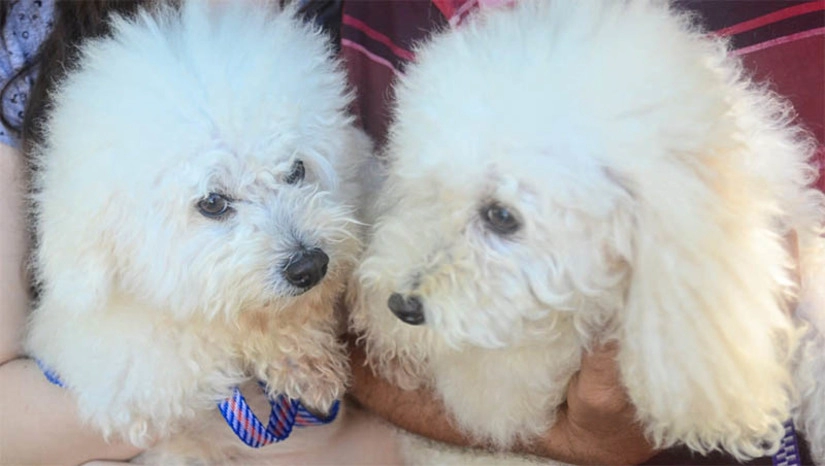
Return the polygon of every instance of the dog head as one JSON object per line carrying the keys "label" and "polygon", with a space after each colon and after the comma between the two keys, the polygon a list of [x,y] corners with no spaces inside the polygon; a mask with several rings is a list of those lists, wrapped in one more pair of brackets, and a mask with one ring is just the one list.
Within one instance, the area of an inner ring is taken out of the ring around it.
{"label": "dog head", "polygon": [[[681,441],[700,451],[722,446],[743,458],[776,446],[789,405],[787,358],[794,336],[782,302],[788,290],[788,258],[777,230],[776,171],[803,158],[778,104],[761,91],[742,82],[738,63],[727,58],[724,45],[707,38],[660,2],[522,1],[512,9],[491,14],[438,37],[422,49],[397,90],[397,110],[389,147],[390,169],[383,209],[359,275],[366,291],[387,307],[367,312],[397,315],[397,326],[418,325],[394,333],[422,333],[460,349],[470,347],[499,348],[553,341],[558,332],[580,332],[583,346],[596,335],[620,340],[621,375],[653,441],[661,446]],[[768,154],[747,138],[760,131],[759,140],[789,157]]]}
{"label": "dog head", "polygon": [[37,198],[40,240],[39,264],[44,285],[75,301],[64,305],[75,312],[90,312],[121,296],[130,296],[175,314],[229,315],[250,307],[283,307],[312,295],[326,283],[339,287],[358,250],[354,212],[355,192],[349,171],[367,149],[347,111],[350,99],[344,79],[322,35],[287,12],[276,13],[255,2],[234,2],[214,12],[206,2],[187,2],[180,11],[169,8],[140,14],[133,20],[115,19],[113,36],[85,44],[78,68],[60,85],[39,158],[41,165]]}

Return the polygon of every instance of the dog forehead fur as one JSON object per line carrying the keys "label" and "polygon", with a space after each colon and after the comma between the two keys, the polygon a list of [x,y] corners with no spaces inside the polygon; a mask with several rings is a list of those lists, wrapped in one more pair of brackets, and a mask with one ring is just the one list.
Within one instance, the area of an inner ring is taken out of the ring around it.
{"label": "dog forehead fur", "polygon": [[[136,23],[118,21],[115,27],[122,40],[93,42],[85,47],[80,66],[105,72],[73,74],[57,94],[56,114],[50,120],[51,145],[60,144],[60,153],[43,161],[55,165],[106,164],[103,168],[123,175],[121,179],[145,186],[169,179],[181,189],[197,189],[207,175],[221,175],[220,168],[237,191],[262,178],[260,172],[286,170],[283,165],[299,150],[335,159],[350,121],[345,109],[349,101],[343,76],[330,59],[323,40],[313,40],[310,34],[284,14],[271,20],[228,5],[212,22],[193,11],[207,6],[190,3],[182,14],[190,17],[183,28],[174,27],[174,20],[158,20],[146,14]],[[77,132],[76,121],[82,121],[100,130]],[[143,33],[143,22],[153,29],[152,35]],[[249,25],[242,30],[232,23]],[[90,149],[94,149],[96,157],[89,158]],[[68,183],[86,180],[64,179]],[[247,89],[261,89],[257,94]]]}
{"label": "dog forehead fur", "polygon": [[[491,11],[424,44],[396,89],[397,103],[388,149],[389,171],[370,244],[357,273],[352,321],[367,336],[369,358],[387,376],[408,387],[427,382],[437,390],[460,425],[477,436],[502,444],[545,431],[584,350],[595,337],[619,339],[621,376],[651,438],[658,446],[682,442],[699,451],[722,447],[745,459],[777,446],[794,399],[789,363],[798,335],[785,310],[784,299],[793,292],[782,236],[791,228],[800,233],[801,257],[815,277],[822,268],[823,196],[810,185],[815,178],[810,137],[792,124],[788,107],[763,87],[749,81],[722,41],[710,37],[662,1],[524,1],[504,11]],[[427,321],[417,328],[400,322],[386,307],[393,292],[418,296]],[[483,208],[493,200],[509,207],[522,226],[506,238],[484,227]],[[810,286],[799,291],[800,300],[815,299]]]}
{"label": "dog forehead fur", "polygon": [[[340,149],[341,133],[348,130],[349,117],[345,111],[350,99],[345,87],[346,80],[335,62],[327,59],[331,53],[320,31],[308,32],[309,26],[298,25],[288,14],[274,14],[226,5],[221,11],[199,12],[208,5],[188,2],[179,21],[173,17],[179,13],[142,14],[135,22],[114,21],[118,40],[93,41],[84,47],[79,67],[101,71],[72,74],[57,94],[56,112],[49,127],[52,140],[61,142],[65,155],[57,155],[68,164],[89,159],[84,155],[91,147],[102,148],[100,158],[111,157],[113,168],[123,167],[116,162],[139,164],[121,168],[126,173],[146,173],[150,178],[163,174],[178,175],[169,169],[187,164],[213,165],[216,159],[203,156],[220,148],[235,155],[234,159],[249,164],[248,170],[272,169],[272,161],[290,157],[298,147],[329,155]],[[78,135],[73,122],[81,120],[101,127],[101,131]]]}
{"label": "dog forehead fur", "polygon": [[[576,2],[564,8],[553,2],[553,6],[526,6],[546,27],[529,27],[502,15],[490,15],[451,33],[437,36],[418,51],[417,64],[403,77],[396,91],[398,108],[390,153],[397,157],[400,171],[416,173],[428,171],[432,165],[462,169],[458,172],[440,171],[459,182],[472,180],[492,162],[509,165],[506,169],[540,182],[552,172],[522,167],[524,160],[511,161],[513,153],[542,153],[534,162],[553,164],[580,163],[584,157],[602,161],[610,157],[614,163],[645,159],[650,146],[666,144],[672,149],[696,152],[715,138],[722,139],[733,123],[722,118],[726,109],[723,85],[709,68],[700,65],[712,44],[688,40],[682,22],[654,13],[638,2]],[[637,26],[630,35],[619,18],[633,17]],[[717,116],[716,124],[695,125],[710,114]],[[415,131],[426,131],[439,137],[429,138],[416,137]],[[676,80],[673,70],[681,70]],[[437,74],[444,78],[429,79]]]}

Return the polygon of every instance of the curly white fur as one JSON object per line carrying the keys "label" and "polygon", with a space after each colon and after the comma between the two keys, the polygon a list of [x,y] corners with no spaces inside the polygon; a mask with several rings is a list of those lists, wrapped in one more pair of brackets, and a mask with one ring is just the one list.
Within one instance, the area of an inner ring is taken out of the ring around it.
{"label": "curly white fur", "polygon": [[[376,208],[375,228],[351,292],[353,326],[365,334],[370,360],[385,375],[408,387],[426,382],[439,393],[461,428],[500,447],[546,430],[583,353],[593,340],[618,339],[620,374],[651,440],[661,448],[681,442],[700,453],[723,448],[742,460],[776,450],[783,432],[782,423],[796,413],[818,461],[825,464],[825,364],[822,284],[825,280],[825,200],[812,186],[817,171],[810,165],[813,140],[794,124],[788,104],[748,77],[722,41],[709,36],[662,1],[523,0],[513,7],[480,14],[466,26],[439,34],[423,46],[397,88],[397,106],[388,149],[388,174]],[[418,328],[401,322],[386,307],[391,292],[417,296],[423,304],[426,323]],[[515,234],[501,235],[485,225],[483,209],[494,202],[507,207],[521,224]],[[798,233],[803,279],[798,291],[791,277],[792,263],[783,238],[790,230]],[[801,304],[794,320],[785,303],[795,295]]]}
{"label": "curly white fur", "polygon": [[[139,445],[174,434],[186,425],[213,419],[217,402],[250,376],[266,381],[269,390],[302,399],[309,407],[325,412],[344,391],[347,361],[337,337],[334,302],[343,289],[360,249],[355,170],[369,156],[369,142],[354,126],[348,108],[352,97],[323,33],[301,22],[292,10],[280,12],[263,2],[229,2],[223,5],[191,0],[179,8],[161,7],[139,13],[134,19],[115,18],[112,36],[85,43],[77,70],[71,70],[56,92],[43,146],[38,148],[35,203],[38,237],[36,267],[43,293],[32,317],[28,349],[61,376],[78,401],[82,416],[106,435],[121,436]],[[328,272],[319,284],[307,290],[291,285],[283,276],[283,267],[298,250],[320,248],[329,256]],[[196,204],[211,193],[226,194],[233,210],[223,219],[209,219],[198,211]],[[300,160],[305,168],[305,178],[289,184],[286,180]],[[196,442],[218,452],[216,438],[205,437]]]}

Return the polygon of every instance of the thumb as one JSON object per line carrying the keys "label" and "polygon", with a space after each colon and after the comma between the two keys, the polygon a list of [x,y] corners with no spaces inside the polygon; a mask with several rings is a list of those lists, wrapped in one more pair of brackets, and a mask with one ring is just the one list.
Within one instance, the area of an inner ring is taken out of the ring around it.
{"label": "thumb", "polygon": [[616,359],[618,348],[616,342],[610,342],[593,348],[590,352],[583,355],[580,372],[572,379],[568,394],[568,402],[575,405],[582,410],[581,414],[586,418],[591,413],[595,415],[616,414],[627,409],[629,404],[627,397],[624,391]]}
{"label": "thumb", "polygon": [[566,408],[563,419],[566,423],[570,438],[579,442],[586,442],[590,439],[606,451],[618,453],[608,462],[635,463],[644,461],[654,455],[655,451],[647,440],[642,426],[637,423],[635,410],[624,390],[617,361],[618,347],[615,341],[594,347],[591,351],[583,355],[579,373],[574,376],[570,383]]}
{"label": "thumb", "polygon": [[584,354],[581,361],[580,378],[580,383],[588,387],[597,388],[611,388],[621,385],[620,377],[616,360],[618,353],[618,344],[614,341],[594,347],[590,352]]}

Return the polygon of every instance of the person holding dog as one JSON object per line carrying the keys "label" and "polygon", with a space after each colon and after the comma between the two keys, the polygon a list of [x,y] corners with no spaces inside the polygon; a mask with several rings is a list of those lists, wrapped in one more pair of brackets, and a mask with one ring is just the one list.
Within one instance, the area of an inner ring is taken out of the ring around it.
{"label": "person holding dog", "polygon": [[[0,204],[0,388],[0,464],[35,463],[81,463],[95,459],[125,460],[139,453],[133,445],[105,442],[101,436],[82,427],[72,399],[45,379],[36,364],[22,354],[21,341],[31,297],[26,266],[30,233],[26,223],[24,196],[27,188],[26,147],[39,137],[37,123],[46,110],[48,89],[60,75],[61,67],[72,64],[72,49],[80,40],[104,33],[107,13],[132,11],[139,2],[113,1],[64,2],[56,5],[50,0],[22,0],[0,4],[4,47],[0,47],[0,77],[3,123],[0,133],[0,185],[8,189]],[[331,16],[335,29],[341,28],[341,45],[352,79],[359,91],[358,110],[365,128],[380,142],[386,127],[385,92],[393,77],[412,56],[409,45],[417,36],[435,28],[459,23],[475,1],[435,0],[412,2],[343,2],[343,17]],[[626,400],[613,359],[616,349],[607,345],[584,357],[581,370],[569,388],[566,411],[540,442],[522,446],[522,451],[574,463],[640,463],[652,457],[655,453],[636,424],[633,409]],[[437,401],[427,392],[402,392],[377,378],[362,365],[362,352],[353,346],[353,398],[368,409],[409,430],[447,442],[466,444],[467,440],[451,427]],[[389,441],[389,435],[374,424],[355,429],[346,439],[367,448],[375,442]],[[822,141],[822,111],[803,110]],[[814,106],[823,81],[820,65],[820,74],[810,73]],[[386,18],[405,18],[390,25],[380,24]],[[730,17],[716,25],[717,29],[738,19]],[[391,50],[389,58],[381,56]]]}

